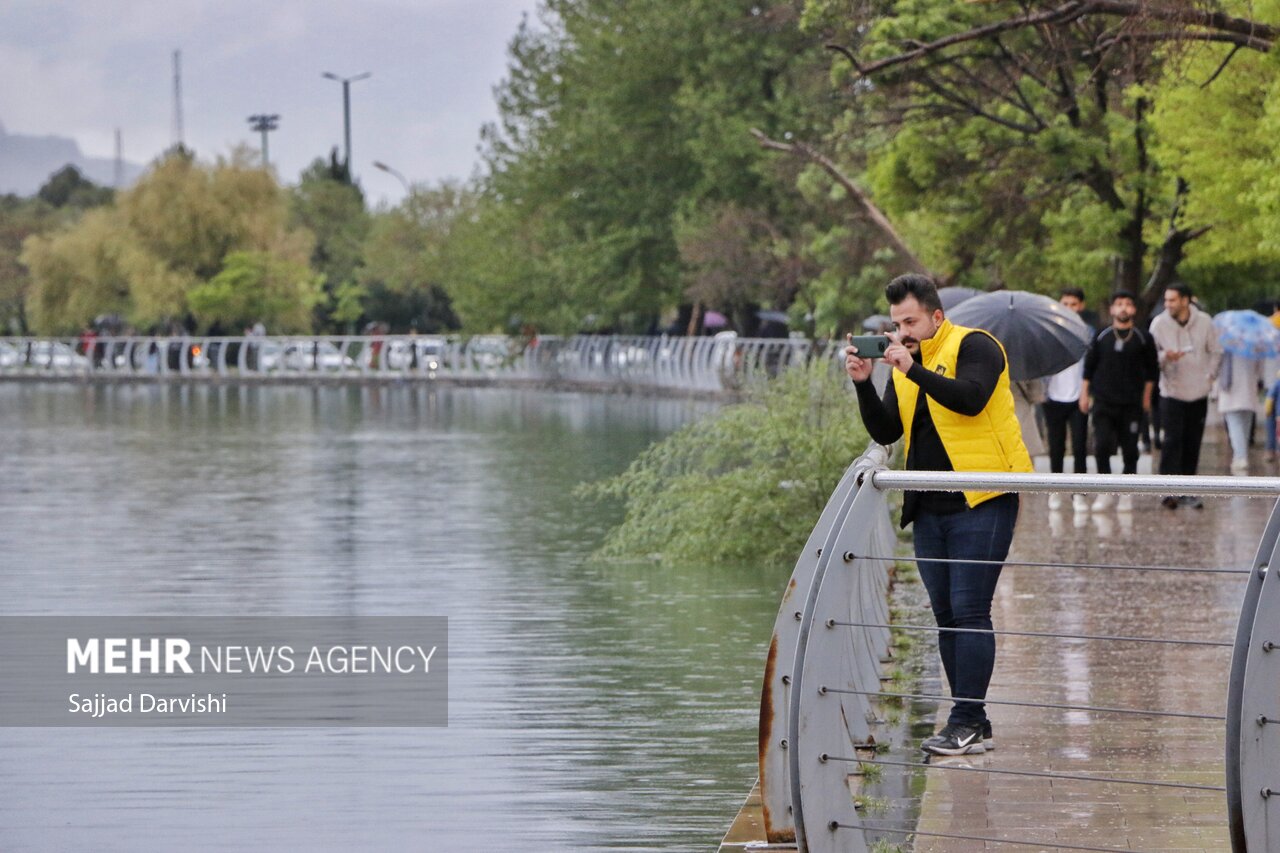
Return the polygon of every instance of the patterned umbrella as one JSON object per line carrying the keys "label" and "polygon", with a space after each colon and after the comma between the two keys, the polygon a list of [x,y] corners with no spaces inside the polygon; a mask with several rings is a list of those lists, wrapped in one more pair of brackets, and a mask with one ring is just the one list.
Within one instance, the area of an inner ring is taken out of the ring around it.
{"label": "patterned umbrella", "polygon": [[1077,362],[1084,354],[1094,333],[1078,315],[1047,296],[1020,291],[1000,291],[972,297],[946,313],[946,317],[958,325],[987,330],[1004,345],[1008,357],[1011,379],[1019,381],[1033,379],[1051,375]]}
{"label": "patterned umbrella", "polygon": [[1220,343],[1225,351],[1235,356],[1252,359],[1261,359],[1280,355],[1280,330],[1275,327],[1269,318],[1250,310],[1230,310],[1214,315],[1213,324],[1218,333]]}

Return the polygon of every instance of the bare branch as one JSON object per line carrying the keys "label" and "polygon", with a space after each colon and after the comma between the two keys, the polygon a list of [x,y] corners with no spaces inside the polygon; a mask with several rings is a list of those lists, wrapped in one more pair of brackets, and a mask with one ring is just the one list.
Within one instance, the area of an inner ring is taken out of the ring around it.
{"label": "bare branch", "polygon": [[1206,88],[1225,70],[1227,66],[1241,48],[1242,47],[1236,44],[1214,72],[1200,87],[1202,89]]}
{"label": "bare branch", "polygon": [[1131,32],[1123,33],[1101,40],[1090,53],[1098,54],[1122,42],[1161,42],[1194,41],[1226,43],[1232,44],[1239,48],[1247,48],[1266,53],[1272,47],[1271,43],[1258,38],[1235,33],[1223,32],[1179,31],[1160,31],[1158,32]]}
{"label": "bare branch", "polygon": [[[940,38],[895,55],[867,63],[860,63],[848,48],[830,45],[848,58],[861,75],[868,76],[892,67],[907,64],[952,46],[995,37],[1002,33],[1032,27],[1039,28],[1066,24],[1091,16],[1108,16],[1139,20],[1147,18],[1205,30],[1176,31],[1176,35],[1161,33],[1124,33],[1115,38],[1123,40],[1152,40],[1167,41],[1176,38],[1234,43],[1250,49],[1267,52],[1280,35],[1280,28],[1245,19],[1189,7],[1163,6],[1140,0],[1070,0],[1060,6],[1039,12],[1030,12]],[[1103,51],[1112,44],[1098,46]]]}
{"label": "bare branch", "polygon": [[880,230],[903,261],[914,271],[928,275],[929,270],[906,244],[887,217],[871,200],[868,195],[849,178],[842,171],[832,160],[806,143],[800,142],[782,142],[771,139],[758,129],[752,128],[750,132],[763,148],[782,152],[801,157],[819,166],[847,191],[875,226]]}
{"label": "bare branch", "polygon": [[924,86],[939,96],[961,107],[971,115],[978,117],[1028,136],[1037,134],[1041,128],[1006,119],[985,110],[977,104],[954,91],[947,88],[933,78],[927,75],[921,75],[919,82]]}

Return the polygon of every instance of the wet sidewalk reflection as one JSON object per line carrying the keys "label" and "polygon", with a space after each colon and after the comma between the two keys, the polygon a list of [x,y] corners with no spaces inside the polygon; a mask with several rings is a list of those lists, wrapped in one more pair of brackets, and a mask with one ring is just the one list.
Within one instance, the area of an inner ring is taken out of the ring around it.
{"label": "wet sidewalk reflection", "polygon": [[[1143,851],[1219,851],[1229,849],[1224,793],[1097,782],[930,770],[922,805],[920,831],[1030,841],[1052,851],[1054,843]],[[1243,576],[1009,566],[1005,569],[995,603],[994,620],[998,630],[1232,641],[1245,581]],[[1231,648],[1001,636],[990,698],[1047,703],[1224,715]],[[1220,786],[1224,784],[1224,724],[1217,721],[994,705],[989,707],[998,748],[992,753],[942,761],[977,768],[1039,771]],[[1158,496],[1135,496],[1133,511],[1073,512],[1069,497],[1063,510],[1049,510],[1046,495],[1026,495],[1010,559],[1067,563],[1247,567],[1272,506],[1271,500],[1206,497],[1204,509],[1162,507]],[[914,850],[952,852],[1034,849],[1007,844],[918,837]],[[1226,474],[1228,458],[1222,443],[1206,444],[1201,474]],[[1251,461],[1254,475],[1275,475],[1259,451]],[[1145,455],[1140,473],[1150,473],[1151,458]]]}

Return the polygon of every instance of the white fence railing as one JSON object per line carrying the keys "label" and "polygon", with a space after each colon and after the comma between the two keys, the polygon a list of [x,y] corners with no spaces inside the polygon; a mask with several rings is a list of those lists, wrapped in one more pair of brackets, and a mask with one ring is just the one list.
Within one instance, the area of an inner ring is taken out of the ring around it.
{"label": "white fence railing", "polygon": [[714,337],[608,336],[539,337],[530,341],[499,336],[447,337],[425,336],[218,337],[204,336],[60,338],[0,337],[0,378],[43,376],[176,377],[299,378],[342,378],[499,379],[603,383],[715,392],[734,389],[752,378],[834,353],[839,347],[812,345],[804,339],[750,339],[721,334]]}

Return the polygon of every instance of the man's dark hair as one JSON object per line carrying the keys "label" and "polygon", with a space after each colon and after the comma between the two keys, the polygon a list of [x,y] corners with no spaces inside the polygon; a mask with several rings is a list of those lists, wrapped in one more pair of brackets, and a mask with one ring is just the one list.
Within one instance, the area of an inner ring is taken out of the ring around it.
{"label": "man's dark hair", "polygon": [[1114,303],[1117,299],[1126,299],[1133,303],[1136,307],[1137,303],[1137,300],[1134,294],[1127,290],[1122,289],[1112,293],[1110,297],[1110,303]]}
{"label": "man's dark hair", "polygon": [[1061,290],[1059,294],[1060,299],[1067,296],[1074,297],[1082,302],[1086,301],[1085,293],[1081,288],[1075,287],[1066,287]]}
{"label": "man's dark hair", "polygon": [[1166,292],[1170,290],[1177,292],[1181,296],[1189,299],[1193,297],[1192,289],[1184,283],[1180,282],[1175,282],[1166,285],[1165,290]]}
{"label": "man's dark hair", "polygon": [[897,305],[901,303],[909,296],[914,297],[921,306],[930,313],[943,308],[936,284],[930,277],[919,274],[906,274],[897,277],[890,281],[886,287],[885,294],[890,305]]}

